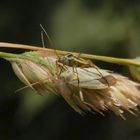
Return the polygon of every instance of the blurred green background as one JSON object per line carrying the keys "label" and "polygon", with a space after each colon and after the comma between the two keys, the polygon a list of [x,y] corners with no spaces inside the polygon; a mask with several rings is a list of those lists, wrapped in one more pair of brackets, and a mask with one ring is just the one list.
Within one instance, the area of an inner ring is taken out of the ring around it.
{"label": "blurred green background", "polygon": [[[54,43],[54,48],[59,49],[79,52],[84,53],[90,53],[109,56],[128,58],[133,58],[140,55],[140,1],[136,0],[64,0],[42,0],[38,1],[16,0],[6,0],[4,1],[0,0],[0,42],[7,42],[42,46],[40,33],[41,29],[39,24],[42,24],[50,36]],[[54,95],[48,95],[40,96],[28,89],[22,91],[18,93],[13,92],[24,86],[16,77],[13,72],[9,63],[3,60],[0,60],[0,90],[0,140],[60,140],[115,140],[121,139],[124,140],[140,140],[140,115],[137,117],[127,114],[126,113],[127,120],[124,121],[114,115],[110,112],[106,113],[105,117],[97,114],[87,114],[83,117],[78,114],[61,98]],[[122,72],[125,76],[129,75],[127,68],[120,66],[98,62],[97,63],[100,67],[113,70],[117,72]],[[21,50],[18,50],[1,49],[0,51],[8,51],[20,54]],[[46,46],[49,47],[46,40]]]}

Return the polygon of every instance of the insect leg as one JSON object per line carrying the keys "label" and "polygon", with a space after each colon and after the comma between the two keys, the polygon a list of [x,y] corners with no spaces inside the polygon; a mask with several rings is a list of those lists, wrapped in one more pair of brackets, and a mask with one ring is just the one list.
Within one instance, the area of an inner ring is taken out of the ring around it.
{"label": "insect leg", "polygon": [[89,108],[93,109],[93,106],[89,103],[85,101],[82,90],[80,88],[79,90],[79,95],[80,99],[85,105],[89,106]]}
{"label": "insect leg", "polygon": [[84,104],[88,106],[92,109],[93,107],[91,104],[87,103],[84,99],[83,93],[81,89],[79,83],[80,85],[80,81],[77,69],[76,67],[72,67],[75,69],[77,77],[78,87],[79,95],[80,99]]}
{"label": "insect leg", "polygon": [[79,87],[80,81],[77,69],[74,65],[73,70],[74,71],[75,70],[76,75],[78,84],[78,88],[81,88]]}
{"label": "insect leg", "polygon": [[56,60],[57,72],[58,73],[56,73],[58,77],[60,76],[63,71],[63,70],[67,70],[68,69],[66,65],[62,63],[61,63]]}
{"label": "insect leg", "polygon": [[56,65],[58,70],[58,66],[60,68],[59,71],[57,70],[57,76],[59,77],[62,72],[63,68],[64,65],[59,63],[60,62],[56,61]]}
{"label": "insect leg", "polygon": [[107,84],[108,86],[109,88],[110,86],[108,80],[106,79],[100,71],[98,67],[92,63],[91,66],[95,68],[99,74]]}

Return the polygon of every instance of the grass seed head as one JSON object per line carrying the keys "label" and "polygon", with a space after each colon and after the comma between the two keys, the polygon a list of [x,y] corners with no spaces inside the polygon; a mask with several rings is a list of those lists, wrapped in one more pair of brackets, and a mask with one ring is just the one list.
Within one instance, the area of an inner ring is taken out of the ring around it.
{"label": "grass seed head", "polygon": [[[98,70],[102,73],[102,77],[94,67],[82,68],[78,67],[74,73],[74,67],[65,66],[66,68],[62,71],[62,66],[58,66],[56,62],[58,59],[56,55],[52,54],[48,54],[40,52],[36,52],[36,55],[30,53],[30,56],[34,57],[37,59],[42,60],[37,62],[24,59],[18,59],[18,61],[11,61],[15,73],[22,82],[36,91],[41,94],[49,93],[52,92],[63,97],[72,108],[77,112],[81,114],[85,111],[95,111],[103,115],[105,111],[109,110],[115,113],[115,114],[124,118],[123,115],[124,111],[127,111],[133,114],[136,109],[137,111],[137,106],[140,105],[140,84],[136,83],[121,75],[117,74],[111,72],[106,70],[100,69]],[[106,81],[103,81],[105,77]],[[41,62],[44,64],[40,63]]]}

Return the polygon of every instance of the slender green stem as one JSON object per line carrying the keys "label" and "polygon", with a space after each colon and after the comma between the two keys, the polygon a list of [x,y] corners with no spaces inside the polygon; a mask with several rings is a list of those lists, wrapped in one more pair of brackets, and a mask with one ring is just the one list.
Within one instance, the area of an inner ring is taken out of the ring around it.
{"label": "slender green stem", "polygon": [[79,55],[83,58],[92,59],[106,62],[111,63],[122,65],[126,65],[127,66],[131,65],[140,66],[140,62],[136,61],[132,59],[128,59],[118,58],[103,56],[96,55],[84,54]]}
{"label": "slender green stem", "polygon": [[36,63],[43,65],[50,69],[51,69],[50,65],[46,62],[38,58],[32,57],[33,56],[29,56],[22,54],[14,54],[10,53],[0,52],[0,58],[2,58],[6,59],[10,61],[11,58],[11,61],[15,59],[16,62],[16,59],[24,59],[29,60]]}
{"label": "slender green stem", "polygon": [[56,53],[56,52],[60,55],[65,55],[69,53],[71,53],[75,55],[79,55],[80,54],[80,57],[87,59],[90,59],[102,61],[110,63],[114,63],[116,64],[130,66],[128,65],[140,66],[140,62],[136,61],[132,59],[128,59],[118,58],[103,56],[88,54],[84,54],[78,53],[65,51],[50,49],[38,47],[27,45],[18,44],[6,43],[0,43],[0,47],[3,48],[12,48],[25,49],[37,51],[47,52],[51,52]]}
{"label": "slender green stem", "polygon": [[23,59],[21,55],[15,54],[10,53],[0,52],[0,58],[19,58]]}

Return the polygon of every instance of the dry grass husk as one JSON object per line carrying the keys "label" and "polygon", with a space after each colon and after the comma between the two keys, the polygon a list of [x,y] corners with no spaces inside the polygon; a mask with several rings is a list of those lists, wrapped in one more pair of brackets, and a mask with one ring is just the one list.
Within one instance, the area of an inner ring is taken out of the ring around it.
{"label": "dry grass husk", "polygon": [[[124,118],[124,112],[127,111],[133,114],[136,114],[133,112],[137,111],[137,106],[140,105],[140,84],[130,80],[126,77],[106,70],[100,69],[99,70],[102,75],[102,77],[94,67],[84,68],[76,68],[77,73],[73,72],[73,67],[65,66],[67,68],[62,69],[56,62],[58,58],[57,58],[56,54],[52,53],[35,52],[30,52],[25,54],[33,57],[38,58],[47,65],[43,65],[39,63],[28,60],[24,59],[12,59],[8,59],[11,63],[15,73],[22,82],[29,87],[36,91],[40,94],[52,93],[52,92],[60,96],[62,96],[75,111],[81,114],[87,111],[95,111],[101,114],[104,114],[104,112],[109,110],[115,113],[115,114]],[[107,82],[104,80],[106,78]],[[78,81],[79,78],[79,83]]]}

